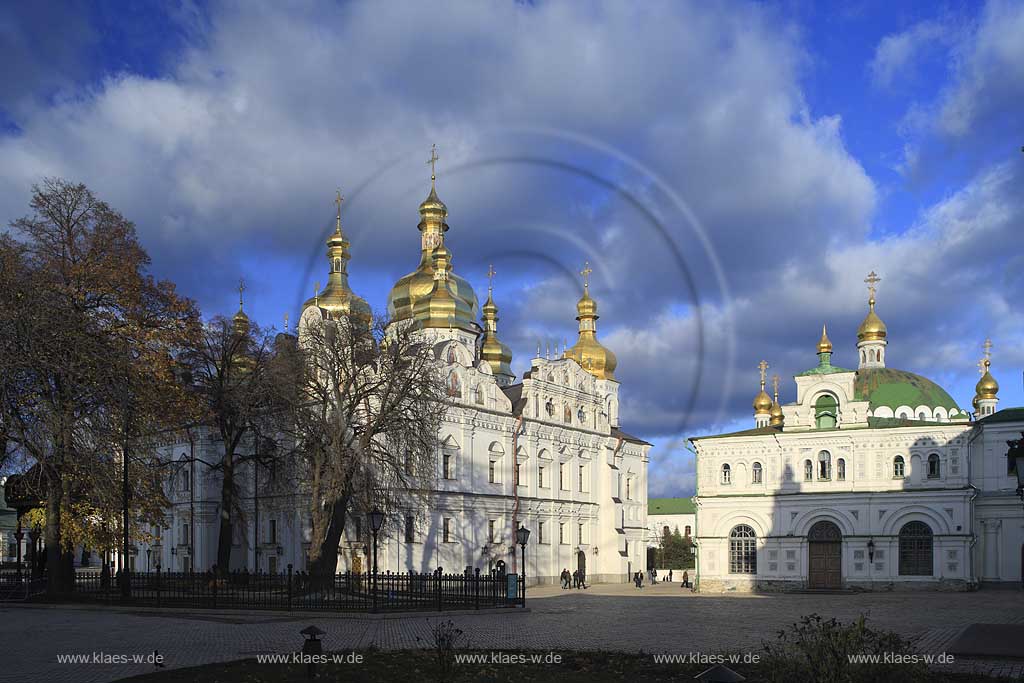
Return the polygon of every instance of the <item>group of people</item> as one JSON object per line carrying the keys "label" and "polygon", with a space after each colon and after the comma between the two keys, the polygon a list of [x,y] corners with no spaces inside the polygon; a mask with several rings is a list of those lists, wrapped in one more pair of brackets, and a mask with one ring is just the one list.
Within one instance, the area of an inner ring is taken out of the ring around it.
{"label": "group of people", "polygon": [[[638,571],[633,574],[632,579],[635,586],[639,589],[643,588],[645,577],[644,572]],[[651,569],[647,571],[646,579],[649,583],[653,584],[658,582],[658,574],[656,569]],[[688,571],[684,571],[682,577],[681,588],[689,588],[694,589],[689,580]],[[662,580],[671,583],[673,580],[673,570],[669,570],[667,577]]]}
{"label": "group of people", "polygon": [[573,571],[570,575],[568,568],[564,568],[560,576],[562,589],[567,589],[571,588],[580,589],[587,589],[584,572],[578,569]]}

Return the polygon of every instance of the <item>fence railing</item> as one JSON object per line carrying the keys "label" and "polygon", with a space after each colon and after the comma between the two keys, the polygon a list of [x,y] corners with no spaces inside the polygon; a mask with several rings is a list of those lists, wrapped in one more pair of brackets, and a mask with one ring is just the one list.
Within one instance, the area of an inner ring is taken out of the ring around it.
{"label": "fence railing", "polygon": [[[241,609],[368,611],[463,610],[516,607],[525,604],[525,584],[521,576],[476,571],[462,574],[424,573],[342,573],[322,575],[294,572],[290,566],[285,572],[272,574],[237,571],[223,575],[212,572],[128,572],[129,594],[123,595],[120,576],[102,572],[76,572],[73,590],[59,595],[61,600],[140,606]],[[21,600],[45,598],[45,579],[36,580],[32,593],[27,590],[28,576],[0,570],[0,599],[4,588],[9,596],[22,595]]]}

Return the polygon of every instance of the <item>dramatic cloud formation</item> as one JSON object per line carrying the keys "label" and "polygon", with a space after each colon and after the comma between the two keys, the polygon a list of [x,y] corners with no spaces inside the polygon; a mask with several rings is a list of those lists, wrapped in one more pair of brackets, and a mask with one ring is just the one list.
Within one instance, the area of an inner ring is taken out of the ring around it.
{"label": "dramatic cloud formation", "polygon": [[[655,442],[651,495],[682,493],[693,487],[693,465],[683,437],[747,424],[761,357],[784,378],[814,363],[813,348],[822,322],[829,322],[840,359],[852,365],[853,333],[864,312],[863,276],[873,268],[884,275],[879,310],[890,326],[892,362],[948,383],[961,404],[969,404],[978,344],[991,334],[1010,375],[1024,327],[1015,305],[1024,287],[1011,245],[1021,231],[1021,161],[1000,153],[956,163],[961,175],[911,212],[909,222],[888,216],[884,202],[898,189],[871,177],[844,137],[844,122],[871,116],[868,100],[858,109],[814,110],[807,85],[828,79],[801,20],[748,3],[452,4],[219,5],[201,12],[190,6],[148,23],[166,27],[157,55],[110,53],[109,18],[79,17],[61,51],[40,58],[28,37],[46,28],[39,17],[20,15],[0,24],[17,28],[21,73],[40,73],[0,103],[12,129],[0,139],[0,219],[23,214],[31,184],[45,174],[80,179],[136,222],[159,275],[173,278],[211,314],[230,310],[234,282],[243,274],[249,283],[249,311],[270,324],[296,308],[323,276],[322,240],[332,224],[334,187],[345,192],[344,225],[353,245],[352,286],[380,310],[391,284],[417,261],[416,206],[427,193],[429,144],[440,147],[438,191],[449,207],[454,268],[483,290],[486,265],[495,263],[501,335],[515,350],[514,368],[521,373],[538,347],[573,342],[581,263],[592,262],[601,338],[619,355],[624,427]],[[900,79],[934,80],[917,66],[922,50],[938,50],[952,61],[945,80],[897,101],[907,123],[907,166],[934,167],[940,160],[921,152],[935,135],[992,142],[978,130],[1018,95],[1024,58],[1012,37],[1019,6],[993,2],[967,31],[949,27],[949,18],[922,16],[862,49],[863,97],[896,97]],[[105,57],[77,64],[73,56],[98,49]]]}

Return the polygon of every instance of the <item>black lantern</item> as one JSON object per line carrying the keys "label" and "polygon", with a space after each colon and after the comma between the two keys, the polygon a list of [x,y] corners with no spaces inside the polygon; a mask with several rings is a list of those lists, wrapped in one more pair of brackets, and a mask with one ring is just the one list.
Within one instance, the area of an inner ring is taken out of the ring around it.
{"label": "black lantern", "polygon": [[1008,468],[1015,471],[1018,485],[1016,491],[1017,495],[1024,501],[1024,432],[1022,432],[1022,438],[1018,440],[1013,440],[1007,441],[1008,449],[1007,454]]}
{"label": "black lantern", "polygon": [[384,513],[376,507],[369,514],[371,524],[373,539],[373,556],[372,560],[373,582],[373,610],[376,611],[377,607],[377,575],[378,571],[377,556],[378,534],[383,524],[384,518]]}
{"label": "black lantern", "polygon": [[525,559],[525,547],[528,542],[531,531],[524,526],[521,525],[516,531],[516,539],[521,548],[521,553],[522,569],[521,571],[523,583],[523,605],[525,608],[525,592],[526,588],[525,575],[526,564]]}

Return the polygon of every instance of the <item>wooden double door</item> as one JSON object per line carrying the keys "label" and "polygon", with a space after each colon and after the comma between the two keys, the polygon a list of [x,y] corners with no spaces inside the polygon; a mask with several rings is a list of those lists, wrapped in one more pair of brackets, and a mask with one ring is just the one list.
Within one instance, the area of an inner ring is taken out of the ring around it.
{"label": "wooden double door", "polygon": [[808,587],[812,589],[838,589],[842,587],[842,537],[841,532],[833,522],[823,520],[815,524],[808,533]]}

